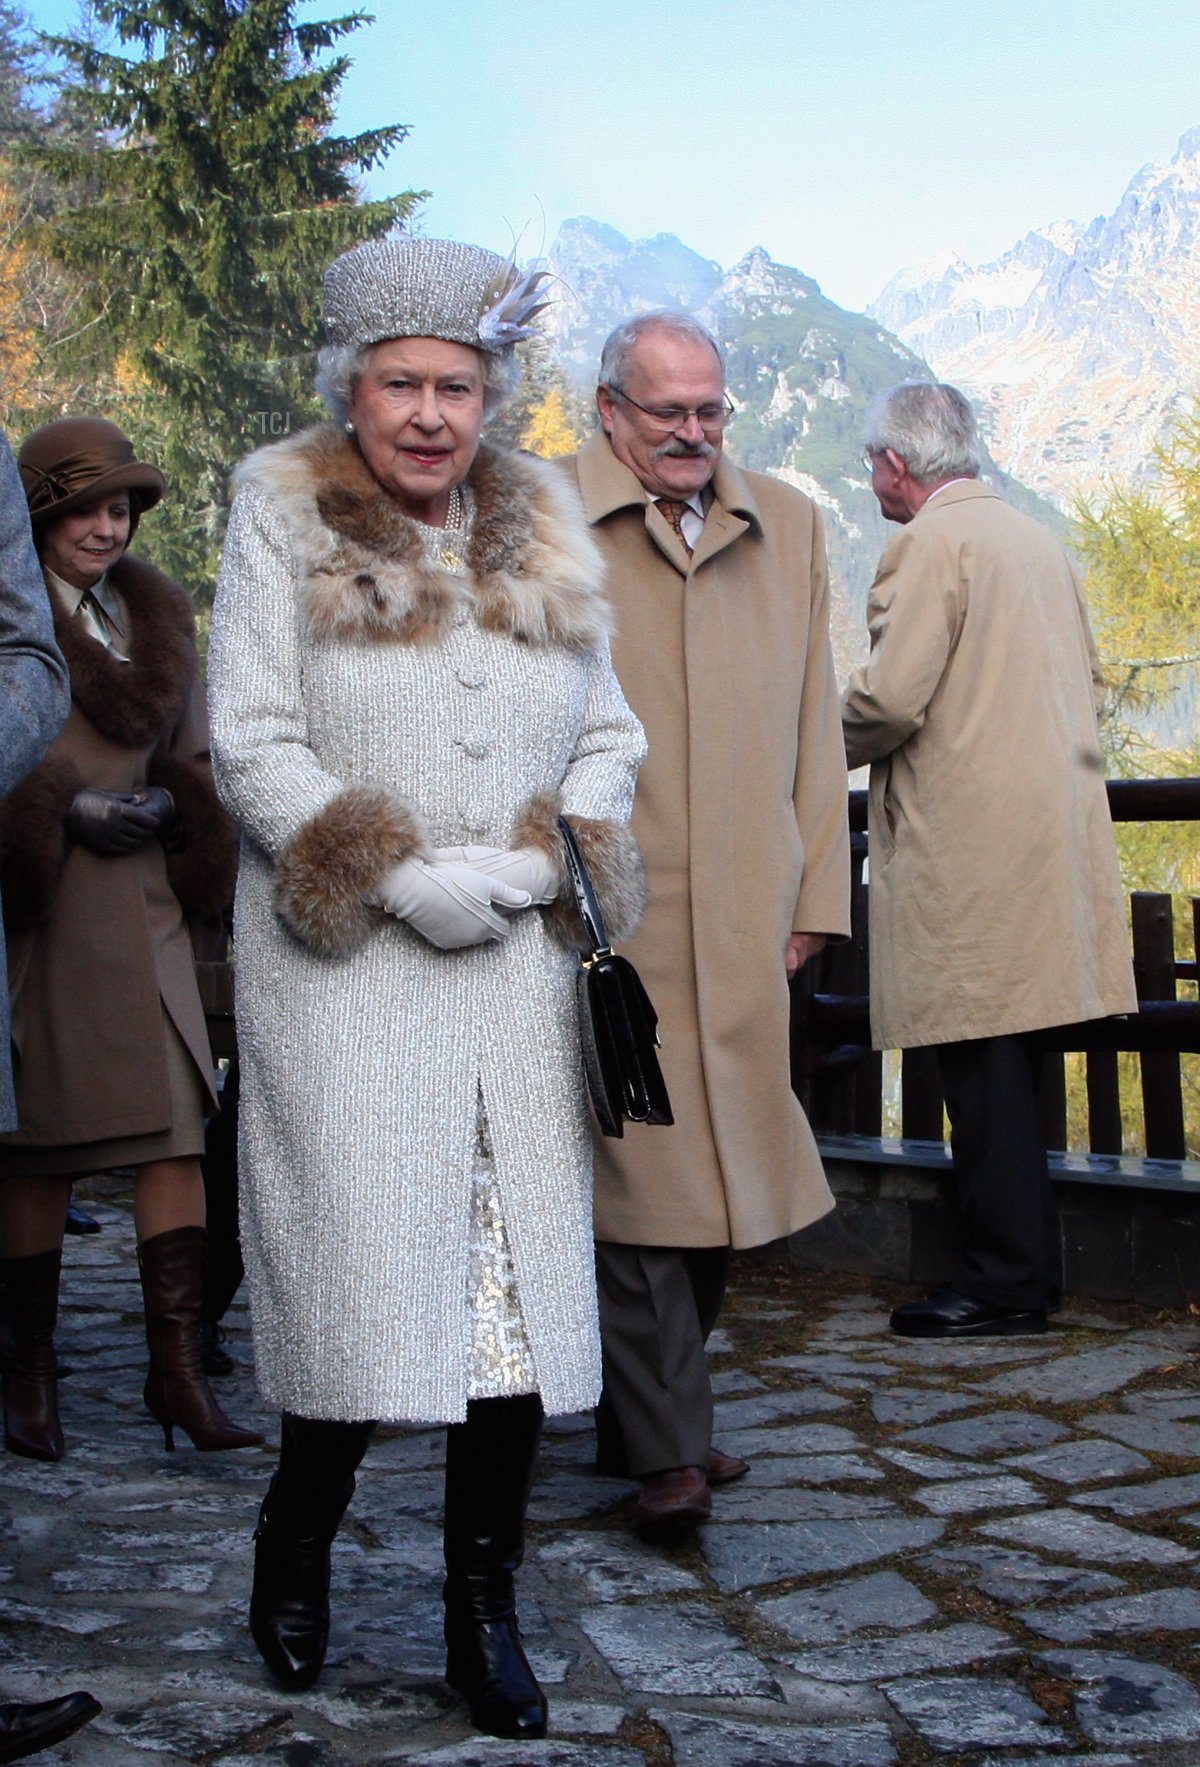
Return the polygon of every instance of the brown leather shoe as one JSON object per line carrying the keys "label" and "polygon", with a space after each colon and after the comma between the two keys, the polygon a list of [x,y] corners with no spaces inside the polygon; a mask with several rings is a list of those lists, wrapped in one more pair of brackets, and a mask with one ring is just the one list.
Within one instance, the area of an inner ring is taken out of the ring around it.
{"label": "brown leather shoe", "polygon": [[750,1469],[750,1461],[730,1456],[715,1448],[711,1448],[707,1476],[710,1487],[724,1486],[742,1478]]}
{"label": "brown leather shoe", "polygon": [[642,1538],[655,1543],[680,1539],[710,1517],[712,1504],[708,1482],[704,1469],[697,1466],[684,1466],[649,1475],[641,1481],[642,1488],[634,1510],[634,1528]]}

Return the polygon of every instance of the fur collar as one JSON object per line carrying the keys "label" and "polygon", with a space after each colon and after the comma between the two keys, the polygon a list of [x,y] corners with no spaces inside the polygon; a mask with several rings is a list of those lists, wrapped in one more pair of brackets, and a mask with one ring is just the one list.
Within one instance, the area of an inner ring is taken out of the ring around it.
{"label": "fur collar", "polygon": [[314,636],[329,641],[435,643],[463,608],[472,605],[482,627],[532,645],[557,645],[580,651],[593,650],[611,627],[609,607],[602,590],[603,563],[570,486],[540,460],[481,446],[468,479],[477,510],[468,555],[470,577],[456,577],[425,560],[421,527],[403,514],[370,472],[353,440],[331,423],[255,452],[238,468],[237,483],[259,486],[281,508],[299,563],[305,612]]}
{"label": "fur collar", "polygon": [[129,661],[119,661],[75,619],[64,614],[53,596],[55,636],[67,662],[73,699],[101,734],[119,746],[136,749],[154,745],[178,719],[196,668],[193,607],[184,590],[147,562],[125,554],[112,568],[109,579],[119,592],[127,614],[127,630],[122,648],[128,651]]}

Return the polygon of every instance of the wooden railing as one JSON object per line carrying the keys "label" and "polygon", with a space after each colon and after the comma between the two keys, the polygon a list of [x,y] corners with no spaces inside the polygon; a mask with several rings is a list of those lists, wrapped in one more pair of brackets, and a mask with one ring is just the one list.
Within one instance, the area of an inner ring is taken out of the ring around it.
{"label": "wooden railing", "polygon": [[[1144,1135],[1141,1151],[1150,1159],[1181,1160],[1187,1156],[1180,1054],[1200,1051],[1200,1001],[1178,998],[1178,983],[1196,983],[1200,967],[1200,900],[1191,900],[1191,954],[1176,954],[1172,897],[1138,891],[1131,896],[1132,951],[1139,1004],[1137,1015],[1067,1026],[1036,1034],[1045,1052],[1043,1098],[1050,1147],[1065,1148],[1067,1113],[1064,1052],[1085,1051],[1089,1149],[1096,1155],[1121,1155],[1123,1134],[1118,1072],[1120,1052],[1135,1051],[1139,1064]],[[883,1057],[870,1049],[868,932],[869,892],[864,873],[867,851],[865,790],[849,793],[852,863],[852,936],[850,942],[826,948],[794,984],[792,1051],[794,1083],[818,1135],[880,1137],[883,1124]],[[1116,822],[1200,821],[1200,779],[1108,781],[1109,806]],[[931,1050],[915,1049],[902,1053],[900,1088],[900,1136],[906,1140],[942,1141],[943,1105],[936,1060]]]}

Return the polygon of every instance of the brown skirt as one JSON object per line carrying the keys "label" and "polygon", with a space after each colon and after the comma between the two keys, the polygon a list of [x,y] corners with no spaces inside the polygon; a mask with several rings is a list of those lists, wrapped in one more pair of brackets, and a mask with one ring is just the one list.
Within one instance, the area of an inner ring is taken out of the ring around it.
{"label": "brown skirt", "polygon": [[59,1146],[0,1145],[0,1178],[75,1176],[139,1166],[162,1159],[198,1157],[203,1153],[206,1095],[203,1080],[191,1054],[164,1008],[162,1019],[167,1064],[172,1126],[153,1133]]}

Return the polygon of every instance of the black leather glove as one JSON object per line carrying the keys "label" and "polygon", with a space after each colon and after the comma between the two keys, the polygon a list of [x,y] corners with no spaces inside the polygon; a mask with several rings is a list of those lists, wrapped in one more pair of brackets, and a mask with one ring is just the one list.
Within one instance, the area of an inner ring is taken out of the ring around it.
{"label": "black leather glove", "polygon": [[76,793],[66,817],[66,828],[71,837],[93,852],[103,856],[123,856],[137,851],[151,839],[174,814],[174,801],[169,792],[159,787],[151,787],[139,793],[117,793],[94,788],[83,788]]}

